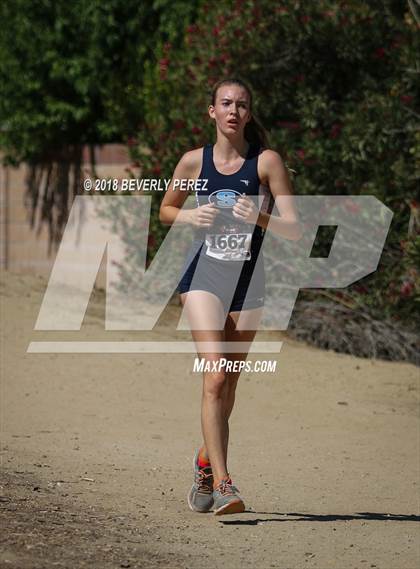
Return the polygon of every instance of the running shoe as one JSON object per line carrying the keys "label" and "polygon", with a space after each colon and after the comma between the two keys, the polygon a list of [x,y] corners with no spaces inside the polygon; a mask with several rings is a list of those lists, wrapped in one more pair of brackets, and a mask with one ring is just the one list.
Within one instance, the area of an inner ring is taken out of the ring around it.
{"label": "running shoe", "polygon": [[213,505],[213,475],[211,467],[199,468],[198,461],[199,449],[197,449],[195,453],[193,461],[194,471],[194,483],[188,495],[188,504],[191,510],[202,513],[210,511]]}
{"label": "running shoe", "polygon": [[222,479],[218,485],[213,489],[214,511],[214,515],[220,515],[238,513],[244,512],[245,508],[244,502],[239,494],[238,488],[234,486],[230,477],[227,479]]}

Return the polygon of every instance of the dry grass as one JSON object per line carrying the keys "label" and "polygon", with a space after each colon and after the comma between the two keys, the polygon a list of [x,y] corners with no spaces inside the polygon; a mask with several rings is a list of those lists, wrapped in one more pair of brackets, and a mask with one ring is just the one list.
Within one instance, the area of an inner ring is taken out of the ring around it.
{"label": "dry grass", "polygon": [[394,322],[377,320],[366,312],[329,301],[319,300],[313,301],[300,301],[296,304],[288,330],[288,334],[295,339],[304,341],[322,348],[361,357],[398,361],[407,361],[420,366],[420,339],[418,334],[402,329]]}

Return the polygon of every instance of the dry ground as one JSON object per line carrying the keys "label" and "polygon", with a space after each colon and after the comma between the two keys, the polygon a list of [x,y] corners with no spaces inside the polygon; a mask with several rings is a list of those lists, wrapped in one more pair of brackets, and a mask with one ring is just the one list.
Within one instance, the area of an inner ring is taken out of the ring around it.
{"label": "dry ground", "polygon": [[[192,451],[200,441],[200,409],[201,377],[192,372],[193,354],[26,354],[30,340],[55,339],[137,339],[136,333],[104,332],[102,295],[93,297],[81,332],[42,332],[33,330],[46,283],[43,278],[2,273],[1,451],[0,508],[1,518],[0,567],[17,568],[174,568],[343,569],[415,569],[420,565],[419,516],[419,370],[410,364],[364,360],[319,350],[286,339],[275,374],[244,374],[240,381],[231,426],[230,471],[248,506],[244,514],[220,517],[190,512],[185,496],[191,484]],[[179,309],[171,306],[158,329],[149,335],[156,339],[173,337],[170,327]]]}

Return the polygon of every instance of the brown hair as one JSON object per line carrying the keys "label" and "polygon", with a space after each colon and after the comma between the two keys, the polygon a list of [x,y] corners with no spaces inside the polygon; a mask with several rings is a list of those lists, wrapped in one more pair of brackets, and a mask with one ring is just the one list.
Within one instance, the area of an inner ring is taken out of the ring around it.
{"label": "brown hair", "polygon": [[[251,144],[258,144],[263,147],[267,148],[269,147],[268,134],[262,125],[252,113],[251,119],[245,127],[244,132],[245,139]],[[214,105],[216,100],[217,92],[221,86],[234,84],[244,88],[248,93],[250,104],[250,112],[252,112],[252,106],[253,98],[251,89],[243,80],[235,77],[219,80],[213,87],[211,94],[211,104]]]}

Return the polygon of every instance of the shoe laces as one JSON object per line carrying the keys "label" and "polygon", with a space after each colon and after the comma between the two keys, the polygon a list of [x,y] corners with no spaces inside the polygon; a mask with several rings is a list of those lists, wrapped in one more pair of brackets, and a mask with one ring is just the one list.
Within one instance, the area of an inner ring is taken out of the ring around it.
{"label": "shoe laces", "polygon": [[197,478],[196,482],[198,486],[199,491],[205,492],[207,493],[211,493],[213,489],[213,475],[211,470],[207,468],[199,469],[197,473]]}
{"label": "shoe laces", "polygon": [[217,487],[217,489],[220,493],[220,494],[224,496],[229,495],[233,495],[235,494],[232,481],[229,477],[228,479],[222,479],[219,483]]}

